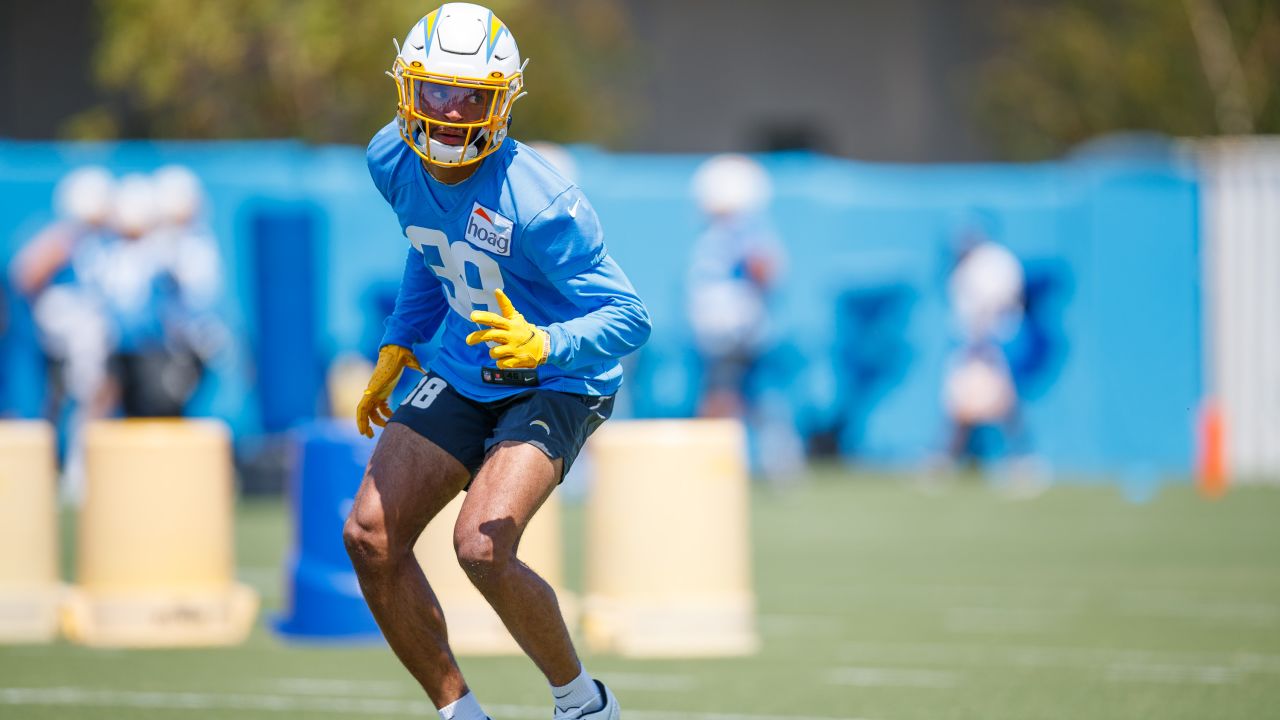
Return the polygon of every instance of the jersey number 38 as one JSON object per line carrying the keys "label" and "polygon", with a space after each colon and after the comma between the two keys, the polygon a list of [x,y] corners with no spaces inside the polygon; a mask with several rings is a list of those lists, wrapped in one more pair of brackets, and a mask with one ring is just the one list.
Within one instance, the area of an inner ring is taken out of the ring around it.
{"label": "jersey number 38", "polygon": [[[415,248],[421,251],[427,264],[445,283],[445,293],[451,308],[465,318],[469,318],[473,310],[499,311],[493,304],[494,292],[505,287],[499,266],[490,256],[464,241],[450,242],[444,232],[434,229],[411,226],[406,229],[406,235]],[[434,260],[432,254],[438,254],[440,260],[438,265]],[[428,252],[427,248],[435,249],[435,253]]]}

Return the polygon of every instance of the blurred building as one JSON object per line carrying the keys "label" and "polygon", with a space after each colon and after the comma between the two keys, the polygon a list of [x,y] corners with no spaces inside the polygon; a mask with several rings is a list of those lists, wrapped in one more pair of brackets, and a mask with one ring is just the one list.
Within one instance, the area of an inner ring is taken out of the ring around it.
{"label": "blurred building", "polygon": [[31,139],[57,137],[60,126],[72,114],[90,105],[97,96],[92,84],[91,59],[95,40],[93,0],[17,0],[0,3],[0,137]]}
{"label": "blurred building", "polygon": [[628,0],[644,71],[638,106],[648,109],[648,115],[635,129],[631,145],[641,151],[707,152],[812,149],[832,154],[878,161],[959,161],[989,157],[970,120],[971,100],[965,96],[964,73],[989,55],[993,47],[995,11],[1009,0],[862,0],[855,2],[804,0],[782,3],[759,0]]}

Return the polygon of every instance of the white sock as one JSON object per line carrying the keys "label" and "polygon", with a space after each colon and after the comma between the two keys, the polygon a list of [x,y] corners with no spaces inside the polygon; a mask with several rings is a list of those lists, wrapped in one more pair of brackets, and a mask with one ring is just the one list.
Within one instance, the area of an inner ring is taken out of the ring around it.
{"label": "white sock", "polygon": [[604,700],[593,678],[583,669],[577,677],[564,686],[553,686],[552,691],[558,715],[562,712],[577,708],[584,708],[588,713],[603,708]]}
{"label": "white sock", "polygon": [[473,693],[469,692],[454,702],[438,710],[441,720],[489,720],[481,708]]}

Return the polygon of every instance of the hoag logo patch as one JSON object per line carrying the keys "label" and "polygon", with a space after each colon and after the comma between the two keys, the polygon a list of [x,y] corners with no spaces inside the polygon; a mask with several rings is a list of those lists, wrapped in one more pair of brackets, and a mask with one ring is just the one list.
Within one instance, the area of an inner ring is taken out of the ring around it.
{"label": "hoag logo patch", "polygon": [[504,256],[510,256],[514,222],[498,213],[475,202],[469,218],[464,238],[473,245],[488,252]]}

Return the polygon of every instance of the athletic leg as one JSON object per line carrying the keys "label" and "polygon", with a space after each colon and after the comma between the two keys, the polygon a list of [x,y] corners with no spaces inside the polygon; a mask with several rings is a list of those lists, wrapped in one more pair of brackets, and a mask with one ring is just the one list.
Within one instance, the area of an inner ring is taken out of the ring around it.
{"label": "athletic leg", "polygon": [[560,481],[562,460],[552,460],[531,444],[507,441],[495,446],[469,488],[455,528],[454,542],[460,564],[473,583],[495,610],[516,641],[554,686],[564,685],[581,674],[581,667],[552,588],[516,556],[520,539],[529,521]]}
{"label": "athletic leg", "polygon": [[426,524],[465,487],[469,474],[456,458],[406,426],[394,422],[387,425],[372,456],[344,529],[344,539],[368,605],[393,651],[439,708],[459,700],[468,690],[448,644],[442,609],[413,553],[413,547]]}

